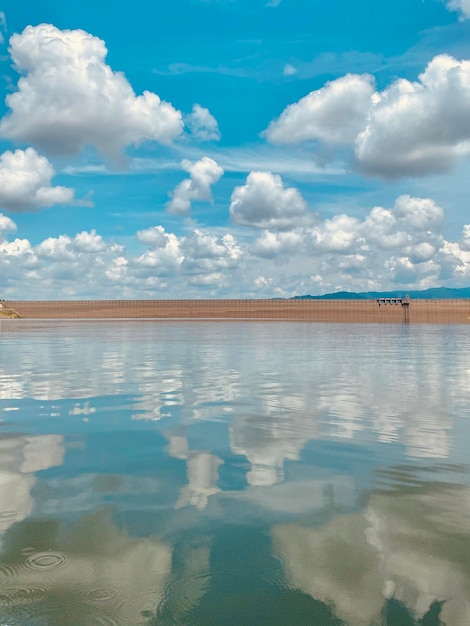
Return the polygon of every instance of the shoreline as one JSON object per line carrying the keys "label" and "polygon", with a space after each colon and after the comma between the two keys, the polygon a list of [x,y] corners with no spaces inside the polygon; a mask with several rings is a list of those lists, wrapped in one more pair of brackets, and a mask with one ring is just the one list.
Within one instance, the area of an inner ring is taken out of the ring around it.
{"label": "shoreline", "polygon": [[[401,304],[378,305],[377,300],[255,300],[225,299],[223,300],[85,300],[63,301],[4,301],[4,305],[18,313],[21,318],[34,320],[41,319],[153,319],[157,320],[200,319],[215,320],[219,319],[246,320],[297,321],[345,323],[405,323],[405,311]],[[462,324],[470,324],[470,299],[432,300],[412,300],[409,307],[409,323]]]}

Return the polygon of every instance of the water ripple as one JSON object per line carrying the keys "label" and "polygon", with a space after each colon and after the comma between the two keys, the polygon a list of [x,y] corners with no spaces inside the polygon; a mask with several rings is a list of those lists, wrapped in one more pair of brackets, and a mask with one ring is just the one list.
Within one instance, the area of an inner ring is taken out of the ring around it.
{"label": "water ripple", "polygon": [[17,517],[17,511],[13,510],[8,510],[6,511],[0,511],[0,523],[4,521],[9,521]]}
{"label": "water ripple", "polygon": [[20,566],[14,564],[0,563],[0,576],[10,577],[13,576],[17,575],[20,569]]}
{"label": "water ripple", "polygon": [[25,566],[34,570],[50,570],[62,567],[68,562],[68,556],[62,553],[48,552],[37,552],[28,557],[25,562]]}
{"label": "water ripple", "polygon": [[204,568],[197,572],[172,574],[168,577],[160,604],[170,606],[172,614],[176,616],[177,620],[182,620],[185,615],[193,608],[195,601],[201,597],[210,583],[211,578],[211,574],[209,569]]}
{"label": "water ripple", "polygon": [[118,595],[118,589],[110,587],[112,588],[98,588],[89,590],[85,593],[85,597],[87,601],[94,602],[103,602],[108,601],[114,598]]}
{"label": "water ripple", "polygon": [[99,616],[97,617],[93,617],[89,623],[89,626],[118,626],[123,623],[120,619],[110,616]]}
{"label": "water ripple", "polygon": [[4,605],[9,605],[19,603],[23,604],[26,602],[36,602],[45,598],[50,591],[44,587],[10,587],[0,590],[0,604]]}

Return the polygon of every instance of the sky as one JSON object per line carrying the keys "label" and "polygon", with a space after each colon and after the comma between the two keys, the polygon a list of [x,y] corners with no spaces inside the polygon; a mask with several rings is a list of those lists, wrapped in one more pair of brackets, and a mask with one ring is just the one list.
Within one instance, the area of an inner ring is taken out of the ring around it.
{"label": "sky", "polygon": [[141,0],[61,2],[57,0],[0,0],[0,297],[7,299],[264,298],[346,291],[423,289],[436,286],[470,286],[470,214],[467,191],[470,160],[470,0],[396,0],[392,3],[369,0],[178,0],[148,3]]}

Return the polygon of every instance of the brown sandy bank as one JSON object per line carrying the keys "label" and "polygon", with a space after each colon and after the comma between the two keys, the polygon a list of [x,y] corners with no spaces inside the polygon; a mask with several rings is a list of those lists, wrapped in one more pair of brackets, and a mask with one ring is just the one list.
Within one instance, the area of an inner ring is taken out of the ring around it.
{"label": "brown sandy bank", "polygon": [[[375,300],[227,300],[116,300],[100,301],[96,300],[82,301],[9,301],[4,304],[19,313],[21,317],[28,319],[127,319],[132,318],[175,319],[179,318],[218,319],[244,319],[355,323],[404,323],[404,310],[401,305],[389,304],[379,306]],[[470,324],[470,299],[440,300],[412,300],[409,309],[409,323],[433,323]]]}
{"label": "brown sandy bank", "polygon": [[12,319],[19,318],[20,316],[16,311],[8,306],[4,303],[0,301],[0,319]]}

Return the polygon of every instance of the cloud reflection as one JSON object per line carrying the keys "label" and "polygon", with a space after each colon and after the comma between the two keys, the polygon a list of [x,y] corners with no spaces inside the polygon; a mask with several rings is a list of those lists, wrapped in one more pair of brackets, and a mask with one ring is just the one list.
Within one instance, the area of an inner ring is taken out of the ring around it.
{"label": "cloud reflection", "polygon": [[275,548],[282,557],[290,582],[314,597],[334,604],[338,615],[350,626],[368,625],[380,622],[384,605],[390,597],[406,606],[417,621],[429,612],[434,602],[442,601],[442,623],[463,626],[470,622],[470,562],[466,546],[470,545],[469,531],[466,522],[470,515],[470,492],[468,488],[422,481],[415,475],[417,486],[412,490],[402,488],[392,493],[373,492],[365,509],[357,514],[336,516],[324,526],[311,527],[294,524],[283,524],[273,527],[272,532]]}
{"label": "cloud reflection", "polygon": [[[0,568],[0,618],[7,623],[29,623],[33,606],[34,614],[50,626],[62,626],[66,624],[130,624],[143,626],[149,622],[145,616],[153,612],[164,597],[166,580],[171,570],[171,548],[156,538],[133,538],[117,528],[109,514],[102,510],[80,519],[72,529],[66,524],[43,522],[23,522],[17,526],[15,534],[6,545],[8,560]],[[48,545],[47,551],[37,551],[38,544]]]}
{"label": "cloud reflection", "polygon": [[[197,421],[224,420],[229,423],[233,450],[246,456],[252,465],[249,483],[272,484],[283,480],[283,460],[297,459],[306,441],[321,438],[358,442],[403,443],[410,458],[447,458],[452,448],[454,420],[470,398],[470,350],[465,349],[466,336],[461,328],[412,328],[298,324],[290,325],[223,323],[115,323],[83,327],[65,324],[53,329],[46,323],[39,336],[18,332],[14,341],[5,341],[0,374],[0,420],[7,409],[21,408],[20,399],[54,402],[56,415],[83,413],[91,421],[97,418],[96,399],[130,397],[132,419],[156,421],[173,416],[188,426]],[[74,399],[74,408],[60,406],[68,399]]]}
{"label": "cloud reflection", "polygon": [[63,437],[59,435],[42,435],[44,436],[0,437],[0,534],[5,531],[15,523],[30,516],[34,507],[34,498],[32,494],[32,490],[37,481],[36,473],[62,464],[64,454]]}
{"label": "cloud reflection", "polygon": [[[14,336],[5,333],[0,366],[0,425],[6,430],[0,441],[0,528],[3,532],[1,582],[11,589],[39,589],[47,567],[48,598],[63,607],[66,600],[84,623],[96,618],[129,624],[178,623],[205,624],[219,593],[237,584],[246,600],[272,609],[281,597],[295,605],[306,601],[309,615],[325,614],[329,624],[368,625],[383,621],[384,610],[401,607],[414,623],[438,609],[445,623],[460,626],[469,624],[470,586],[467,521],[470,517],[470,497],[458,459],[467,452],[470,353],[466,328],[430,329],[298,324],[265,324],[120,323],[47,325],[36,334],[27,323]],[[66,466],[51,475],[40,472],[62,465],[67,447]],[[23,605],[14,593],[8,601],[15,611]],[[220,606],[232,607],[229,592]],[[104,502],[112,508],[106,515],[99,511]],[[405,454],[407,465],[392,465]],[[52,615],[49,624],[64,624]],[[261,544],[265,561],[257,560]],[[38,432],[46,428],[61,435]]]}

